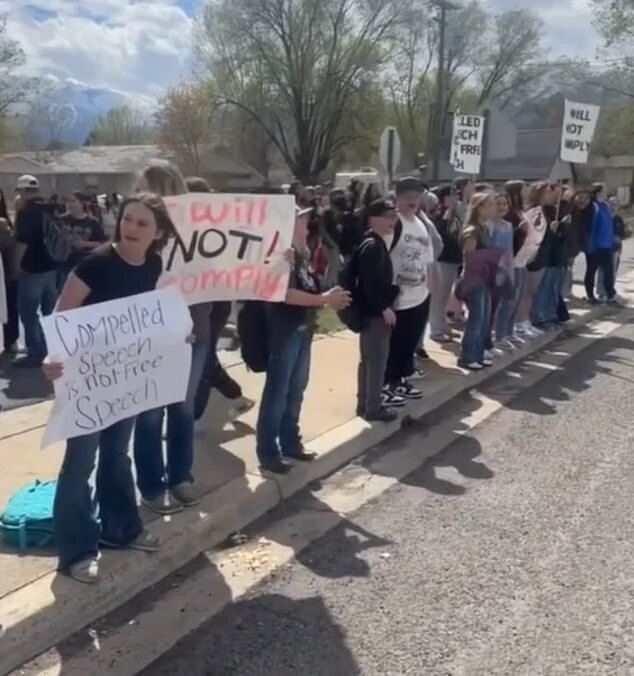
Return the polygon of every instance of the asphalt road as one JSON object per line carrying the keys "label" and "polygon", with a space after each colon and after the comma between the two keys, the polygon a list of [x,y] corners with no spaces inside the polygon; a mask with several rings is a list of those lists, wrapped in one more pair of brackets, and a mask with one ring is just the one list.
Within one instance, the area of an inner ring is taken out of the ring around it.
{"label": "asphalt road", "polygon": [[552,373],[416,471],[314,543],[290,565],[220,613],[142,672],[143,676],[382,676],[607,675],[634,674],[634,425],[634,323],[630,323],[567,362],[565,370]]}

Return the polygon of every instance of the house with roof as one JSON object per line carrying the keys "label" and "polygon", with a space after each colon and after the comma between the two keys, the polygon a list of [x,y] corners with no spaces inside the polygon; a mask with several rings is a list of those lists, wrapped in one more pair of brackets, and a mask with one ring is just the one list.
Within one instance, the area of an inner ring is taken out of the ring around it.
{"label": "house with roof", "polygon": [[[40,182],[42,193],[46,195],[56,194],[68,197],[73,191],[80,190],[91,192],[125,194],[131,190],[138,174],[149,161],[159,158],[175,160],[155,145],[140,145],[136,146],[85,146],[66,150],[44,151],[27,151],[0,155],[0,186],[8,197],[12,195],[17,177],[24,174],[33,174]],[[264,178],[254,169],[234,156],[223,144],[206,147],[201,154],[201,175],[206,178],[214,189],[225,191],[244,191],[262,186]]]}

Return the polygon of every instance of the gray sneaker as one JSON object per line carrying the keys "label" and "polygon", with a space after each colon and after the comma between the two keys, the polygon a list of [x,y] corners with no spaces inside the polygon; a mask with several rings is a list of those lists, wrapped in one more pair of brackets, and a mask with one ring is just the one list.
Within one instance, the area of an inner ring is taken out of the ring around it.
{"label": "gray sneaker", "polygon": [[142,504],[144,505],[157,514],[162,515],[169,515],[177,513],[183,510],[183,505],[175,500],[169,491],[162,492],[162,494],[155,498],[151,499],[142,498]]}
{"label": "gray sneaker", "polygon": [[171,491],[173,498],[185,507],[189,507],[194,506],[200,503],[200,497],[195,490],[192,483],[182,483],[172,487]]}
{"label": "gray sneaker", "polygon": [[127,545],[127,547],[134,550],[147,552],[150,553],[160,550],[161,544],[159,538],[144,530],[138,537]]}
{"label": "gray sneaker", "polygon": [[70,577],[76,581],[86,584],[93,584],[97,582],[99,578],[98,557],[93,557],[79,561],[69,567],[68,572]]}

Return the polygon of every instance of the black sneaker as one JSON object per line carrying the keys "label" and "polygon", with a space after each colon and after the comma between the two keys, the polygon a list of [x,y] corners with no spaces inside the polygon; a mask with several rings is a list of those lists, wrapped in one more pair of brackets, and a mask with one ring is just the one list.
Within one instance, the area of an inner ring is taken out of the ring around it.
{"label": "black sneaker", "polygon": [[242,395],[242,391],[240,386],[227,372],[222,366],[219,366],[210,385],[226,398],[232,400],[239,399]]}
{"label": "black sneaker", "polygon": [[42,358],[30,356],[26,355],[26,356],[16,359],[12,362],[11,367],[19,369],[36,369],[41,368],[44,359]]}
{"label": "black sneaker", "polygon": [[417,357],[422,360],[429,360],[430,358],[429,354],[427,352],[424,348],[418,348],[415,352],[416,357]]}
{"label": "black sneaker", "polygon": [[368,422],[394,422],[399,418],[398,414],[393,408],[383,407],[376,412],[377,413],[369,414],[362,417]]}
{"label": "black sneaker", "polygon": [[423,392],[412,385],[411,383],[404,380],[398,385],[393,390],[394,394],[405,399],[413,399],[411,400],[421,399],[423,396]]}
{"label": "black sneaker", "polygon": [[406,406],[406,401],[403,397],[396,394],[393,390],[386,386],[382,393],[382,406],[389,408],[398,408]]}
{"label": "black sneaker", "polygon": [[600,303],[596,298],[592,297],[587,299],[587,303],[592,306],[599,305]]}

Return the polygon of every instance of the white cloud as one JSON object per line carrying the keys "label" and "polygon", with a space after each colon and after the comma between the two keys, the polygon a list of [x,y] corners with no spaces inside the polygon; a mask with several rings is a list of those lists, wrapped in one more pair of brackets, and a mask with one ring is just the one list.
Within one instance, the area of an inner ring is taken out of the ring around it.
{"label": "white cloud", "polygon": [[134,94],[157,95],[190,73],[191,44],[191,19],[176,0],[17,0],[0,0],[0,12],[9,11],[9,34],[19,41],[27,54],[29,70],[42,75],[51,74],[61,78],[71,78],[98,87],[105,87]]}
{"label": "white cloud", "polygon": [[[0,13],[9,12],[10,36],[20,41],[27,54],[29,70],[40,75],[50,74],[62,78],[71,78],[96,87],[105,87],[133,94],[155,96],[191,73],[191,12],[203,0],[0,0]],[[600,39],[592,26],[592,14],[588,0],[505,0],[484,0],[490,8],[500,11],[529,6],[540,14],[545,22],[544,41],[549,57],[582,56],[593,59]]]}

